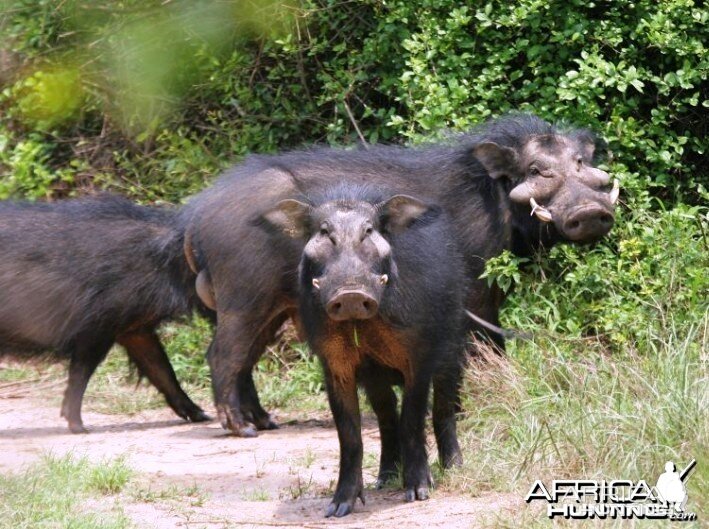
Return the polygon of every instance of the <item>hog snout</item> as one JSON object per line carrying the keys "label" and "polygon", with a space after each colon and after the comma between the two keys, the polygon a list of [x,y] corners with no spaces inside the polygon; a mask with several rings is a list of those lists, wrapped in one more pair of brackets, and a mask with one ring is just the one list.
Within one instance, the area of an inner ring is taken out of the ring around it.
{"label": "hog snout", "polygon": [[329,300],[326,306],[326,312],[331,319],[338,321],[357,319],[369,319],[376,315],[378,308],[378,303],[376,299],[367,293],[361,290],[341,290]]}
{"label": "hog snout", "polygon": [[562,229],[567,238],[573,241],[584,242],[591,242],[600,239],[608,233],[614,224],[614,217],[612,213],[606,209],[597,205],[587,205],[576,208],[567,216],[562,225]]}

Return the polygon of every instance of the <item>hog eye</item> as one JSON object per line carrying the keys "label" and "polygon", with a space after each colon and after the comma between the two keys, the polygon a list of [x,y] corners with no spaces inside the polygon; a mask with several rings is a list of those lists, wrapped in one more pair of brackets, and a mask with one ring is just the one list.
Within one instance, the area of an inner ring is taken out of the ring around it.
{"label": "hog eye", "polygon": [[582,167],[583,161],[582,157],[580,156],[578,156],[576,160],[577,166],[578,170],[579,169]]}
{"label": "hog eye", "polygon": [[535,166],[533,166],[529,168],[529,174],[533,176],[539,175],[540,173],[539,169]]}
{"label": "hog eye", "polygon": [[321,226],[320,231],[319,230],[320,235],[327,236],[329,235],[329,231],[327,227],[328,226]]}
{"label": "hog eye", "polygon": [[367,235],[371,235],[373,232],[373,228],[371,227],[367,227],[365,231],[366,236]]}

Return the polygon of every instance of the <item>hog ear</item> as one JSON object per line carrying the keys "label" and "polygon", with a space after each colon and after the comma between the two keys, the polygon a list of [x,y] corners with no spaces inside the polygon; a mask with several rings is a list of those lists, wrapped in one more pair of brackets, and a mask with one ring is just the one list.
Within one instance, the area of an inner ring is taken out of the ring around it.
{"label": "hog ear", "polygon": [[308,230],[308,221],[311,210],[311,206],[302,202],[291,199],[286,199],[278,203],[275,208],[267,212],[262,215],[263,220],[268,224],[280,230],[292,238],[303,238],[307,236]]}
{"label": "hog ear", "polygon": [[431,210],[429,206],[417,199],[406,195],[395,195],[377,206],[382,215],[382,226],[391,233],[399,233],[407,229],[411,224]]}
{"label": "hog ear", "polygon": [[506,176],[511,177],[517,176],[518,171],[518,157],[516,151],[511,148],[499,145],[493,142],[486,142],[475,146],[472,151],[474,155],[487,171],[492,178],[495,179]]}
{"label": "hog ear", "polygon": [[579,130],[572,133],[572,136],[579,146],[581,153],[585,160],[592,162],[596,162],[604,160],[608,156],[607,149],[607,143],[602,139],[598,137],[589,130]]}

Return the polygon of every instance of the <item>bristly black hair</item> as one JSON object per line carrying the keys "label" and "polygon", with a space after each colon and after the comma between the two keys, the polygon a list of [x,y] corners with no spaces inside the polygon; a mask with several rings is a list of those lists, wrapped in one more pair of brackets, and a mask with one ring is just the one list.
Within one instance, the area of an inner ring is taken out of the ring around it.
{"label": "bristly black hair", "polygon": [[511,113],[489,121],[480,125],[468,133],[462,135],[464,142],[473,145],[485,142],[492,142],[504,146],[514,148],[521,148],[530,137],[547,137],[551,140],[555,136],[566,136],[580,143],[586,143],[594,145],[595,149],[593,161],[599,162],[607,157],[607,143],[589,129],[573,127],[563,122],[552,124],[532,114],[520,113]]}
{"label": "bristly black hair", "polygon": [[486,142],[492,142],[504,146],[514,148],[521,148],[529,137],[554,135],[560,132],[554,125],[536,116],[529,114],[516,113],[506,115],[486,122],[462,136],[464,143],[475,145]]}
{"label": "bristly black hair", "polygon": [[328,202],[366,202],[375,205],[385,200],[395,193],[388,193],[382,187],[369,184],[338,183],[334,185],[329,186],[321,191],[311,194],[307,197],[303,197],[303,201],[308,202],[312,207],[317,207]]}

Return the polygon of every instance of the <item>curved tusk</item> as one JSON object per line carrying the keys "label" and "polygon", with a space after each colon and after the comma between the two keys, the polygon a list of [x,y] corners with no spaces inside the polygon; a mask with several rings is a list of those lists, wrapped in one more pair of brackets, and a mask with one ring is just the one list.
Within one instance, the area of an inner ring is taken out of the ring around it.
{"label": "curved tusk", "polygon": [[613,186],[610,192],[609,197],[609,198],[611,205],[615,205],[618,199],[619,195],[619,183],[618,179],[614,179]]}
{"label": "curved tusk", "polygon": [[380,276],[380,282],[382,285],[386,285],[387,284],[389,279],[387,274],[384,274]]}
{"label": "curved tusk", "polygon": [[544,207],[539,205],[533,197],[531,197],[529,202],[532,209],[530,216],[535,214],[542,222],[552,222],[552,215],[550,211]]}
{"label": "curved tusk", "polygon": [[312,284],[315,289],[318,290],[320,289],[320,283],[319,279],[315,278],[312,279]]}

